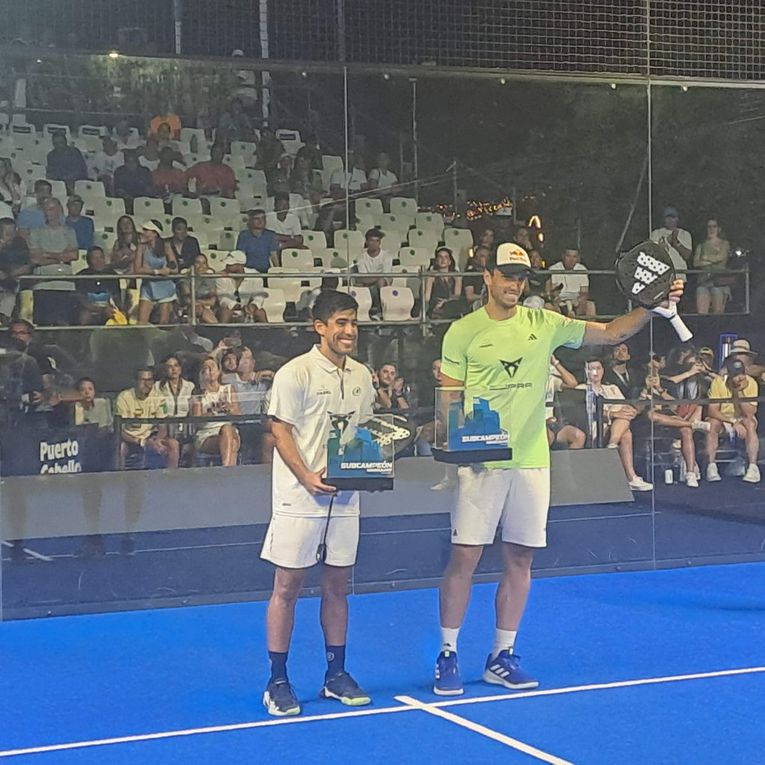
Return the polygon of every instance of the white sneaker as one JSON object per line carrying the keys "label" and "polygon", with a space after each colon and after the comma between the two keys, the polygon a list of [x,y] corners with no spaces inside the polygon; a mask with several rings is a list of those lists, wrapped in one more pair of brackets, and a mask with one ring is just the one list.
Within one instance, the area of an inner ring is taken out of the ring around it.
{"label": "white sneaker", "polygon": [[721,481],[721,477],[718,470],[716,463],[708,463],[706,471],[706,480],[709,482],[714,482]]}
{"label": "white sneaker", "polygon": [[701,471],[699,466],[697,462],[693,472],[698,480],[701,480]]}
{"label": "white sneaker", "polygon": [[747,469],[745,474],[742,480],[749,483],[757,483],[761,481],[761,476],[759,468],[757,464],[750,464]]}
{"label": "white sneaker", "polygon": [[456,488],[456,481],[451,478],[446,477],[434,485],[429,488],[434,491],[450,491]]}
{"label": "white sneaker", "polygon": [[687,487],[692,488],[698,488],[699,486],[698,478],[694,470],[693,472],[687,473],[686,478],[686,483]]}
{"label": "white sneaker", "polygon": [[692,430],[697,431],[709,432],[711,429],[711,423],[707,421],[698,420],[694,420],[692,423]]}
{"label": "white sneaker", "polygon": [[634,479],[629,482],[629,486],[632,491],[646,492],[654,489],[653,484],[645,481],[640,476],[636,476]]}

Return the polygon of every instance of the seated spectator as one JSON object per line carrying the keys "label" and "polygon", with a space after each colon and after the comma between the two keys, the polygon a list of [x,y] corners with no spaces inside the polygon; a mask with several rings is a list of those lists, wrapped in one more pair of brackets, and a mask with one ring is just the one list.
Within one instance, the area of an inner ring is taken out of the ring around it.
{"label": "seated spectator", "polygon": [[175,195],[183,195],[186,190],[186,173],[174,166],[175,157],[172,149],[166,147],[161,149],[159,165],[152,173],[153,195],[158,196],[167,202]]}
{"label": "seated spectator", "polygon": [[139,164],[147,168],[152,172],[157,169],[160,159],[160,151],[158,138],[154,135],[150,135],[146,137],[146,142],[140,150],[139,159]]}
{"label": "seated spectator", "polygon": [[486,247],[491,251],[493,251],[495,244],[495,232],[493,228],[489,227],[483,227],[480,231],[477,238],[477,246],[482,246]]}
{"label": "seated spectator", "polygon": [[553,289],[560,287],[561,291],[558,300],[562,313],[577,317],[592,317],[596,315],[596,306],[589,296],[589,279],[586,275],[588,269],[579,260],[578,250],[569,247],[564,253],[561,261],[552,265],[549,270]]}
{"label": "seated spectator", "polygon": [[163,400],[164,411],[167,417],[184,417],[189,415],[191,404],[191,398],[194,391],[194,382],[184,379],[182,364],[177,356],[171,355],[163,360],[160,366],[160,379],[154,384],[154,393]]}
{"label": "seated spectator", "polygon": [[455,261],[450,248],[441,247],[436,250],[433,266],[429,272],[439,275],[426,277],[424,281],[424,299],[428,317],[435,319],[452,319],[457,318],[464,313],[465,306],[461,298],[462,290],[462,277],[453,275],[457,270]]}
{"label": "seated spectator", "polygon": [[215,137],[216,143],[220,142],[225,148],[230,150],[231,141],[251,142],[255,140],[255,131],[251,120],[244,110],[242,102],[239,98],[233,98],[229,103],[228,108],[221,113]]}
{"label": "seated spectator", "polygon": [[65,133],[57,132],[52,135],[53,149],[47,154],[47,161],[46,178],[53,180],[60,180],[66,182],[68,191],[72,190],[75,181],[88,179],[87,167],[82,154],[78,148],[69,145]]}
{"label": "seated spectator", "polygon": [[[194,261],[193,268],[195,278],[194,291],[194,308],[196,320],[200,323],[207,324],[218,324],[218,319],[216,313],[217,297],[215,272],[209,266],[207,257],[200,253]],[[181,290],[181,303],[191,309],[191,298],[190,281],[184,280],[179,286]]]}
{"label": "seated spectator", "polygon": [[629,346],[624,342],[611,347],[611,357],[607,363],[604,380],[608,384],[617,385],[624,398],[635,398],[643,381],[639,372],[630,364],[631,358]]}
{"label": "seated spectator", "polygon": [[313,307],[318,297],[322,292],[330,290],[337,290],[339,285],[340,280],[338,276],[328,276],[329,272],[336,273],[340,273],[340,269],[330,269],[324,269],[319,286],[312,289],[303,291],[296,305],[297,316],[300,321],[309,321],[312,314]]}
{"label": "seated spectator", "polygon": [[307,157],[302,155],[298,152],[289,181],[289,191],[293,193],[298,194],[311,203],[315,208],[319,203],[321,198],[322,188],[321,175],[312,168]]}
{"label": "seated spectator", "polygon": [[526,226],[518,226],[515,231],[514,237],[514,241],[528,252],[530,253],[534,248],[529,230]]}
{"label": "seated spectator", "polygon": [[51,197],[52,189],[51,184],[46,180],[40,179],[34,182],[34,192],[36,203],[34,206],[27,207],[20,211],[17,218],[17,224],[20,234],[29,241],[29,236],[32,229],[44,227],[46,223],[46,219],[43,210],[43,205],[45,201]]}
{"label": "seated spectator", "polygon": [[409,403],[403,389],[403,378],[399,377],[397,364],[388,360],[382,364],[378,370],[377,375],[379,383],[376,392],[375,408],[388,411],[409,410]]}
{"label": "seated spectator", "polygon": [[167,133],[167,138],[180,138],[180,132],[183,126],[180,117],[167,108],[166,113],[157,115],[152,118],[149,124],[149,132],[156,135]]}
{"label": "seated spectator", "polygon": [[256,414],[265,413],[264,404],[266,395],[271,387],[274,375],[272,370],[256,371],[253,353],[249,348],[242,346],[238,348],[225,348],[221,357],[222,376],[221,381],[233,387],[242,414]]}
{"label": "seated spectator", "polygon": [[296,167],[303,159],[309,169],[321,171],[323,167],[323,159],[321,150],[315,133],[310,132],[305,134],[304,139],[305,143],[298,151],[295,158],[295,165]]}
{"label": "seated spectator", "polygon": [[[122,311],[120,283],[118,278],[105,279],[77,279],[76,283],[79,300],[79,324],[84,325],[105,325],[109,319],[113,319],[117,311]],[[115,269],[108,265],[102,248],[97,246],[89,248],[86,257],[88,267],[79,272],[76,276],[117,276]]]}
{"label": "seated spectator", "polygon": [[111,253],[110,264],[118,273],[123,274],[132,272],[139,243],[139,236],[132,217],[127,214],[119,218],[116,225],[117,235]]}
{"label": "seated spectator", "polygon": [[15,224],[12,218],[1,218],[0,223],[0,322],[5,325],[10,321],[15,309],[17,295],[20,288],[19,277],[31,274],[32,270],[27,242],[23,237],[19,235]]}
{"label": "seated spectator", "polygon": [[65,225],[74,230],[76,237],[78,249],[83,250],[89,250],[93,245],[94,233],[95,229],[93,219],[81,214],[84,204],[83,199],[78,195],[71,195],[67,202],[67,208],[68,214],[64,221]]}
{"label": "seated spectator", "polygon": [[[177,468],[179,463],[180,449],[178,441],[167,435],[167,427],[159,423],[142,422],[120,425],[120,468],[128,467],[131,458],[140,457],[144,467],[148,469],[157,468]],[[160,420],[166,417],[164,401],[154,390],[155,379],[153,370],[149,368],[136,369],[134,386],[119,393],[115,403],[115,414],[124,419],[130,418]]]}
{"label": "seated spectator", "polygon": [[118,167],[124,165],[124,153],[120,149],[116,141],[110,136],[107,135],[102,138],[102,150],[96,153],[91,162],[91,168],[92,174],[95,179],[104,183],[108,195],[112,195],[114,188],[114,174]]}
{"label": "seated spectator", "polygon": [[484,290],[485,285],[483,275],[483,273],[486,269],[491,252],[490,249],[484,246],[479,246],[474,249],[473,254],[466,266],[465,271],[475,275],[466,276],[462,277],[463,293],[464,300],[469,310],[475,310],[479,308],[483,305],[485,291]]}
{"label": "seated spectator", "polygon": [[276,138],[274,131],[267,125],[262,125],[260,140],[257,147],[256,162],[256,167],[263,170],[267,174],[275,169],[280,159],[285,152],[282,142]]}
{"label": "seated spectator", "polygon": [[576,388],[578,384],[576,378],[553,354],[550,359],[550,372],[548,378],[545,397],[546,405],[546,423],[548,439],[548,443],[551,449],[583,449],[586,444],[586,433],[574,424],[565,422],[555,415],[555,397],[562,388]]}
{"label": "seated spectator", "polygon": [[266,228],[266,213],[262,208],[248,211],[247,229],[240,232],[235,248],[244,252],[247,258],[246,268],[255,269],[262,273],[266,273],[271,265],[278,265],[279,242],[275,234]]}
{"label": "seated spectator", "polygon": [[749,341],[743,338],[738,338],[733,342],[728,359],[740,361],[744,366],[747,374],[752,377],[761,382],[765,382],[765,366],[758,359],[758,354],[752,350]]}
{"label": "seated spectator", "polygon": [[215,143],[210,150],[210,160],[195,164],[187,171],[188,190],[191,195],[202,196],[220,196],[228,198],[234,198],[237,187],[237,181],[233,169],[228,165],[223,163],[225,151],[223,145]]}
{"label": "seated spectator", "polygon": [[[653,485],[638,476],[635,470],[633,460],[633,442],[631,428],[631,422],[637,414],[636,408],[628,405],[605,404],[603,410],[608,448],[618,449],[621,461],[632,491],[649,491],[653,490]],[[586,365],[588,383],[577,385],[577,389],[586,389],[589,383],[595,395],[607,399],[625,399],[618,387],[614,385],[603,384],[604,368],[602,360],[598,358],[589,359]]]}
{"label": "seated spectator", "polygon": [[164,123],[159,126],[158,132],[155,135],[157,139],[159,156],[161,163],[162,156],[165,151],[172,157],[172,163],[177,163],[181,168],[185,166],[184,158],[177,143],[173,139],[172,133],[168,124]]}
{"label": "seated spectator", "polygon": [[141,143],[141,139],[137,132],[132,131],[127,119],[120,119],[115,126],[113,132],[113,138],[118,147],[119,151],[132,150],[138,149]]}
{"label": "seated spectator", "polygon": [[658,374],[661,378],[662,384],[673,398],[682,399],[707,398],[712,378],[703,361],[690,347],[676,346],[671,349],[667,355],[663,369],[648,374]]}
{"label": "seated spectator", "polygon": [[[34,275],[51,276],[72,275],[71,263],[78,258],[78,250],[75,232],[63,224],[63,212],[60,202],[54,198],[49,198],[43,204],[43,210],[47,223],[41,228],[34,228],[30,233],[30,262],[35,266]],[[34,287],[34,322],[38,325],[66,326],[73,323],[75,303],[73,296],[75,285],[72,281],[58,280],[47,282],[37,282]]]}
{"label": "seated spectator", "polygon": [[370,288],[372,303],[372,313],[374,317],[380,317],[382,310],[380,288],[392,284],[392,276],[380,276],[379,274],[392,274],[395,256],[391,251],[383,250],[381,245],[384,234],[378,229],[369,229],[365,235],[365,251],[356,259],[355,270],[358,274],[371,276],[354,277],[353,283]]}
{"label": "seated spectator", "polygon": [[693,260],[693,268],[705,271],[697,276],[696,299],[696,311],[701,314],[709,314],[711,304],[711,313],[716,314],[724,313],[726,304],[731,294],[731,282],[732,276],[721,274],[715,275],[714,271],[722,271],[727,268],[730,257],[730,244],[725,237],[716,219],[712,218],[707,221],[707,239],[702,243],[697,245]]}
{"label": "seated spectator", "polygon": [[187,269],[193,267],[196,258],[200,256],[201,252],[198,240],[193,236],[188,233],[188,225],[186,219],[179,217],[175,217],[172,221],[172,236],[165,243],[166,250],[170,249],[170,254],[178,264],[179,270]]}
{"label": "seated spectator", "polygon": [[13,214],[18,212],[26,196],[26,185],[14,170],[10,159],[6,158],[0,158],[0,199],[11,208]]}
{"label": "seated spectator", "polygon": [[677,278],[685,281],[688,264],[691,260],[693,249],[691,233],[679,227],[679,213],[675,207],[669,206],[664,209],[664,226],[653,231],[650,236],[650,240],[665,246],[677,273]]}
{"label": "seated spectator", "polygon": [[281,249],[288,248],[303,248],[302,226],[298,215],[290,211],[289,192],[279,192],[274,195],[274,212],[266,214],[266,227],[276,235]]}
{"label": "seated spectator", "polygon": [[356,195],[368,189],[368,182],[366,173],[364,167],[363,157],[357,152],[349,152],[348,157],[348,161],[349,167],[347,171],[339,168],[333,172],[330,178],[330,195],[333,199],[340,200],[345,198],[346,190],[352,195]]}
{"label": "seated spectator", "polygon": [[267,175],[267,192],[272,196],[278,193],[289,193],[290,182],[293,166],[292,156],[285,152],[279,159],[277,165]]}
{"label": "seated spectator", "polygon": [[113,430],[113,418],[111,402],[107,399],[97,397],[95,383],[90,377],[83,377],[77,383],[77,390],[80,395],[80,399],[74,403],[74,425],[96,424],[100,429],[110,432]]}
{"label": "seated spectator", "polygon": [[147,168],[140,165],[138,161],[138,156],[135,150],[124,150],[124,165],[116,169],[114,175],[114,193],[131,204],[134,198],[147,196],[153,196],[154,185],[151,171]]}
{"label": "seated spectator", "polygon": [[[178,274],[178,265],[171,251],[167,253],[162,238],[162,226],[157,220],[150,220],[143,224],[133,270],[135,274],[158,277]],[[171,279],[160,279],[142,278],[138,311],[138,324],[148,324],[155,306],[159,308],[158,323],[164,325],[169,324],[173,305],[177,299],[175,284]]]}
{"label": "seated spectator", "polygon": [[[217,361],[209,356],[202,364],[199,376],[199,394],[194,397],[192,403],[192,412],[195,417],[218,417],[222,415],[240,415],[240,410],[236,394],[231,385],[221,383],[221,371]],[[195,435],[195,444],[198,451],[203,453],[220,455],[222,466],[236,466],[240,445],[238,429],[232,423],[220,423],[210,422],[199,429]]]}
{"label": "seated spectator", "polygon": [[540,273],[547,270],[547,265],[539,252],[533,249],[528,253],[532,269],[528,277],[528,292],[523,304],[529,307],[544,308],[551,311],[559,312],[557,301],[560,289],[553,290],[549,273]]}
{"label": "seated spectator", "polygon": [[377,155],[376,166],[369,171],[368,178],[368,189],[381,199],[385,210],[389,211],[390,199],[396,192],[398,184],[398,178],[390,169],[391,162],[388,153],[382,152]]}
{"label": "seated spectator", "polygon": [[730,438],[737,437],[744,440],[748,464],[743,480],[750,483],[759,483],[761,476],[757,463],[759,450],[759,438],[757,432],[757,401],[742,401],[741,398],[755,398],[758,394],[758,387],[755,379],[746,374],[745,365],[738,359],[726,362],[727,374],[713,380],[709,393],[710,399],[723,399],[718,403],[710,403],[708,407],[708,421],[710,425],[706,446],[708,462],[706,473],[706,480],[712,482],[721,480],[716,461],[720,433],[724,431]]}

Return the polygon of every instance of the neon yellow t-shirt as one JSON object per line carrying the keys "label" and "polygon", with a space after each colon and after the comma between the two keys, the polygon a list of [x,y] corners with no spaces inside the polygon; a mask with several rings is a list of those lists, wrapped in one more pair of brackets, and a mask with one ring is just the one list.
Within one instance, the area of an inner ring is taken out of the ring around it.
{"label": "neon yellow t-shirt", "polygon": [[[727,378],[715,377],[712,382],[709,392],[709,398],[716,399],[730,399],[732,402],[732,394],[727,385]],[[759,395],[758,386],[756,380],[750,376],[747,376],[747,382],[746,386],[740,395],[743,398],[757,397]],[[720,403],[720,414],[725,417],[735,417],[735,407],[733,403]],[[746,402],[753,403],[756,409],[757,402]]]}
{"label": "neon yellow t-shirt", "polygon": [[545,395],[551,353],[560,346],[578,348],[582,344],[586,325],[585,321],[573,320],[551,311],[518,306],[515,316],[501,321],[491,319],[483,307],[453,323],[445,335],[442,350],[442,374],[454,379],[464,381],[467,396],[478,395],[489,400],[491,408],[499,413],[501,427],[507,431],[513,454],[512,460],[484,463],[490,468],[526,468],[549,467],[550,461],[545,422]]}

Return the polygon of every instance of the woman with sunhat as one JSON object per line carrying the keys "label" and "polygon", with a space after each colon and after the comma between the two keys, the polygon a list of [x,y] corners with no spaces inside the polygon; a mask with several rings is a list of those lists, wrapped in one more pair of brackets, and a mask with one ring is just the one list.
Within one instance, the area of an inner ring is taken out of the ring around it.
{"label": "woman with sunhat", "polygon": [[138,309],[138,324],[149,324],[154,307],[158,307],[158,324],[166,324],[170,322],[172,305],[177,300],[175,283],[171,279],[149,278],[145,277],[165,277],[178,273],[178,265],[172,250],[166,250],[162,235],[163,231],[161,223],[152,219],[142,224],[139,240],[139,244],[135,257],[134,272],[143,276]]}

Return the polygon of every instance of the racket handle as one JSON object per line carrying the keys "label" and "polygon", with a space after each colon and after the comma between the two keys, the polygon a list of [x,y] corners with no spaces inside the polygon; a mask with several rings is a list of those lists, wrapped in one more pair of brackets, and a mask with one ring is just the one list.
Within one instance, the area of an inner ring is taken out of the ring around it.
{"label": "racket handle", "polygon": [[676,312],[669,320],[676,332],[681,342],[688,342],[693,336],[692,332],[683,321],[681,317]]}

